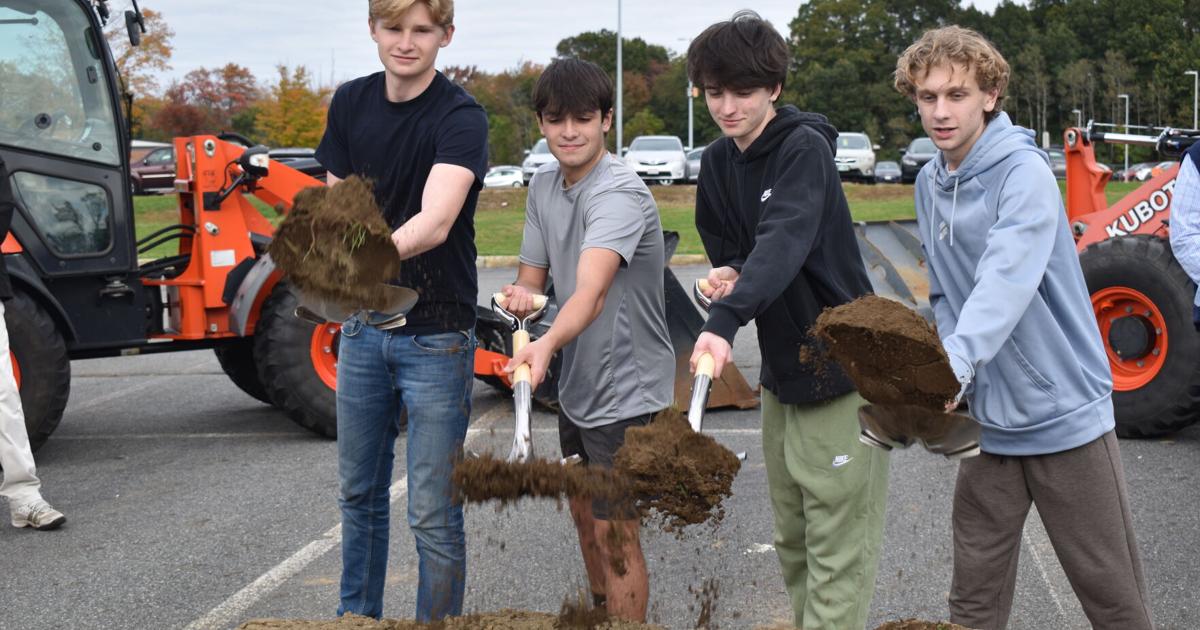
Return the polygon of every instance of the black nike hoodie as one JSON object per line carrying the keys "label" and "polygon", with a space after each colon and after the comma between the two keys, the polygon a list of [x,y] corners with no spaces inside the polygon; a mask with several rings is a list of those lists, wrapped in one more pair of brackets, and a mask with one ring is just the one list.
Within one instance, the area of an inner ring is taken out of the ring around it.
{"label": "black nike hoodie", "polygon": [[696,226],[713,267],[731,266],[741,273],[732,294],[712,304],[705,330],[732,342],[738,329],[754,319],[763,361],[759,382],[786,404],[813,403],[851,392],[855,386],[835,363],[823,361],[819,352],[804,350],[815,342],[807,332],[823,309],[848,302],[871,291],[871,285],[862,262],[849,211],[834,162],[834,149],[838,132],[823,115],[801,112],[793,106],[782,107],[744,154],[729,137],[716,141],[704,152],[697,193]]}

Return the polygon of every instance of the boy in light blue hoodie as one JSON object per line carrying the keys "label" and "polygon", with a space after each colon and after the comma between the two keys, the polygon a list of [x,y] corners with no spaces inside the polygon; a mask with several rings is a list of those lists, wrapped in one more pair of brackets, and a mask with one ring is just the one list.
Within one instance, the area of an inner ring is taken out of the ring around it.
{"label": "boy in light blue hoodie", "polygon": [[949,603],[952,622],[981,630],[1004,629],[1010,615],[1023,527],[1031,504],[1035,504],[1067,576],[1093,628],[1150,629],[1152,624],[1143,572],[1136,545],[1114,425],[1111,375],[1059,192],[1046,157],[1034,144],[1032,131],[1013,125],[1000,108],[1010,68],[997,50],[977,32],[952,26],[927,32],[898,59],[894,86],[916,103],[924,129],[940,151],[919,173],[914,189],[918,222],[930,277],[930,299],[941,338],[972,416],[980,422],[982,455],[960,463],[953,505],[954,567]]}

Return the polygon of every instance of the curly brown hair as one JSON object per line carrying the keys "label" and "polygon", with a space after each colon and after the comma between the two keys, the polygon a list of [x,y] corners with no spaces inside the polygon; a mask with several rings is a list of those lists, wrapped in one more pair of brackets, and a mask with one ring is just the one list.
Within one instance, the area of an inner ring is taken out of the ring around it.
{"label": "curly brown hair", "polygon": [[985,119],[989,121],[1000,112],[1010,74],[1009,64],[991,42],[975,30],[956,26],[947,26],[925,32],[921,38],[907,48],[897,61],[894,82],[895,89],[910,99],[915,99],[917,81],[926,77],[931,69],[940,65],[962,66],[973,72],[980,89],[986,92],[997,92],[997,101],[993,110],[985,113]]}

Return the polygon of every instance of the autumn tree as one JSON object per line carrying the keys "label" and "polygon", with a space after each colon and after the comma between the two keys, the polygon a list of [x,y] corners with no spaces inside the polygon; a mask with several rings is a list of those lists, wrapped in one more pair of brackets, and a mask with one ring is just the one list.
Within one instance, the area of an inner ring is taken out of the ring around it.
{"label": "autumn tree", "polygon": [[270,88],[270,96],[262,101],[255,122],[263,137],[263,142],[276,147],[316,147],[324,132],[330,92],[329,88],[313,88],[313,77],[303,65],[291,70],[285,65],[278,65],[277,69],[279,74],[279,81]]}
{"label": "autumn tree", "polygon": [[[133,137],[143,136],[145,123],[152,117],[148,109],[156,110],[162,105],[158,102],[159,86],[156,75],[170,70],[173,47],[171,41],[175,34],[160,12],[145,7],[141,9],[146,29],[138,46],[131,46],[124,20],[112,18],[104,28],[104,35],[112,51],[115,63],[122,80],[124,89],[133,104],[129,114],[132,124]],[[129,100],[121,99],[128,104]]]}

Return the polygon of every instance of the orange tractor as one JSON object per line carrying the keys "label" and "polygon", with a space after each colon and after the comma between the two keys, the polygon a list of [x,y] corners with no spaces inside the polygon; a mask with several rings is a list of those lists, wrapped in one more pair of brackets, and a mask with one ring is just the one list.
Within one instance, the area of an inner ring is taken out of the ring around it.
{"label": "orange tractor", "polygon": [[1080,255],[1081,264],[1112,370],[1118,434],[1124,437],[1154,437],[1174,432],[1200,419],[1200,335],[1193,326],[1192,308],[1196,287],[1173,256],[1168,238],[1171,201],[1179,164],[1163,171],[1109,207],[1104,190],[1112,171],[1095,161],[1094,146],[1098,142],[1152,147],[1163,155],[1178,156],[1200,138],[1199,131],[1166,129],[1154,136],[1105,132],[1090,124],[1087,129],[1071,128],[1064,132],[1064,145],[1067,158],[1067,211]]}

